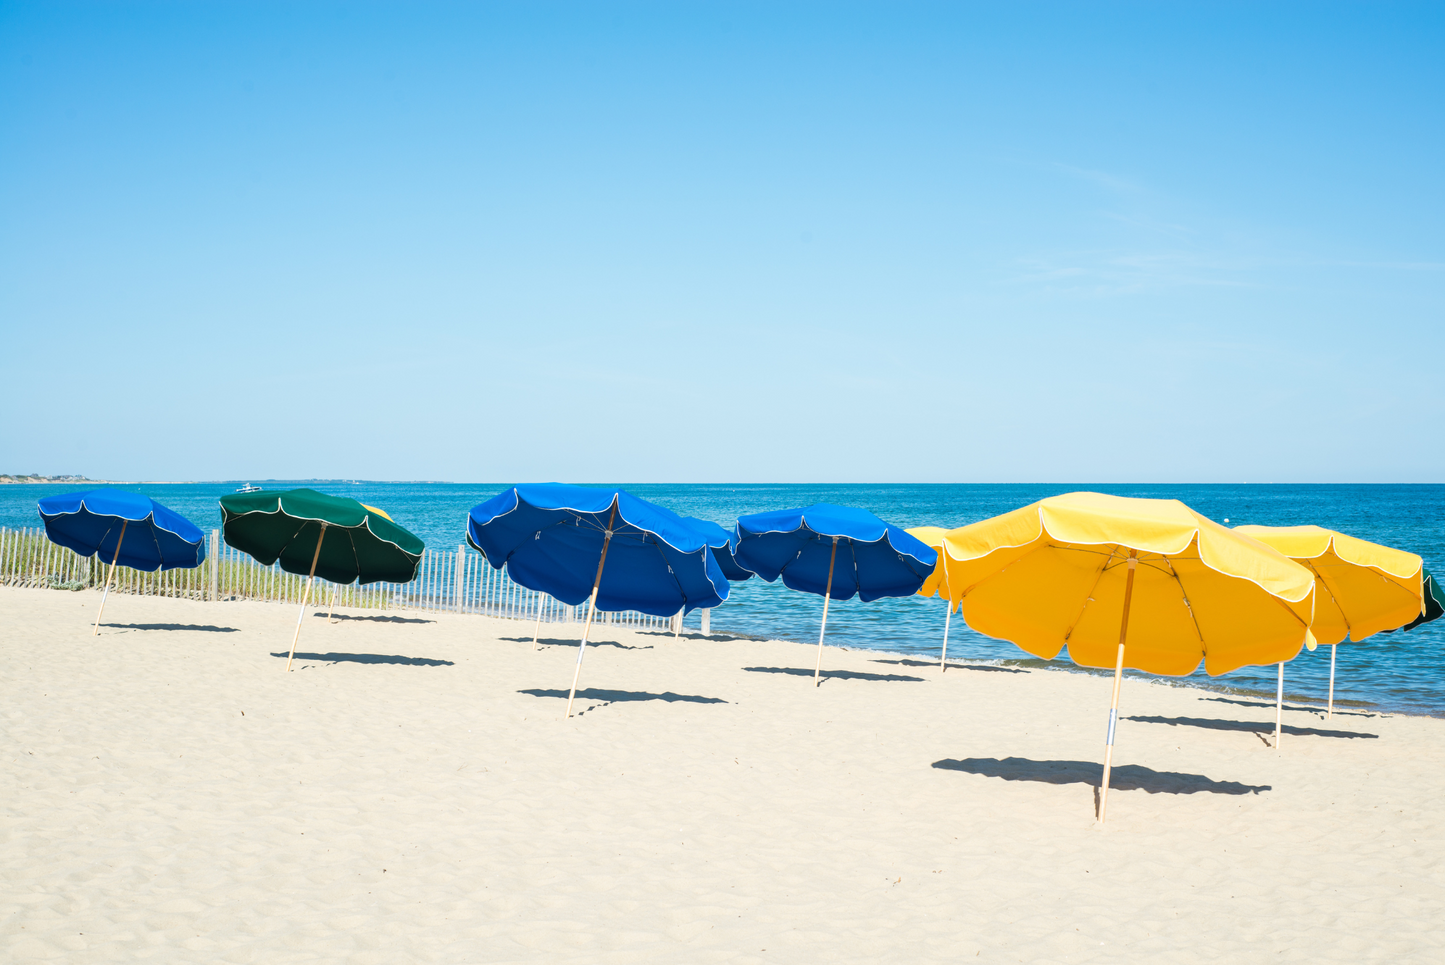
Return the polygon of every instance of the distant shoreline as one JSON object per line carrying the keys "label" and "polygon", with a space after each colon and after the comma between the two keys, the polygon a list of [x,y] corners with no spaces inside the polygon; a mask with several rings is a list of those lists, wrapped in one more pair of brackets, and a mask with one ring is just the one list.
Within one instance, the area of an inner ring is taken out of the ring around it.
{"label": "distant shoreline", "polygon": [[196,481],[127,481],[91,479],[83,477],[67,476],[47,477],[2,475],[0,479],[0,485],[50,484],[97,485],[171,485],[192,484]]}

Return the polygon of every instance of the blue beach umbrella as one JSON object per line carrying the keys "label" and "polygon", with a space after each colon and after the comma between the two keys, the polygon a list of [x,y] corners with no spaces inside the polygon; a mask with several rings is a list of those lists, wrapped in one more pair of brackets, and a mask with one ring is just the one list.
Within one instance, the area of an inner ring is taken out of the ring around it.
{"label": "blue beach umbrella", "polygon": [[814,685],[820,682],[822,651],[830,599],[849,599],[856,595],[865,602],[887,597],[913,596],[932,572],[938,555],[933,549],[915,537],[863,510],[819,503],[811,507],[754,514],[738,518],[734,552],[737,563],[771,583],[781,576],[786,587],[825,596]]}
{"label": "blue beach umbrella", "polygon": [[548,594],[570,606],[591,600],[565,716],[570,714],[594,612],[634,610],[659,616],[719,605],[728,596],[728,582],[711,550],[706,533],[675,514],[621,490],[548,483],[514,486],[470,510],[466,538],[497,570],[506,565],[511,579],[523,587]]}
{"label": "blue beach umbrella", "polygon": [[706,537],[715,558],[725,577],[731,582],[740,582],[751,578],[755,574],[737,563],[732,547],[734,536],[719,524],[694,517],[684,517],[685,521],[700,529]]}
{"label": "blue beach umbrella", "polygon": [[84,556],[96,555],[110,566],[93,634],[97,633],[116,563],[146,572],[199,566],[206,556],[205,539],[202,530],[183,517],[146,496],[118,489],[105,488],[79,493],[57,494],[40,499],[37,504],[49,539]]}

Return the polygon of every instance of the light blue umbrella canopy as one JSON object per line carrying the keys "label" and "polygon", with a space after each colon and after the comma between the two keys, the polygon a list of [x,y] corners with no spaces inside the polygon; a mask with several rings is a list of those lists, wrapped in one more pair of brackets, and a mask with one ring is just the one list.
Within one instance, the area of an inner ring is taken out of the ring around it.
{"label": "light blue umbrella canopy", "polygon": [[592,592],[610,518],[612,535],[595,605],[602,611],[633,610],[666,617],[683,610],[717,606],[728,597],[728,582],[712,552],[706,532],[672,512],[621,490],[548,483],[517,485],[471,509],[466,540],[496,568],[507,567],[512,581],[572,605],[582,604]]}
{"label": "light blue umbrella canopy", "polygon": [[[200,566],[206,556],[206,539],[201,529],[182,516],[146,496],[113,488],[103,488],[85,492],[52,495],[38,500],[39,509],[49,539],[84,556],[97,555],[106,565],[117,563],[116,548],[120,546],[119,565],[147,572]],[[120,539],[123,525],[125,529],[124,540]]]}
{"label": "light blue umbrella canopy", "polygon": [[745,569],[737,563],[732,550],[733,535],[717,523],[693,517],[684,517],[684,520],[692,524],[704,533],[715,558],[725,577],[731,582],[745,581],[755,575],[752,571]]}
{"label": "light blue umbrella canopy", "polygon": [[[780,577],[789,588],[845,600],[857,595],[866,602],[886,597],[903,597],[915,594],[932,572],[938,556],[933,549],[915,537],[864,510],[819,503],[806,508],[775,511],[739,517],[734,552],[737,563],[772,583]],[[831,559],[833,572],[831,587],[827,584]],[[835,540],[838,554],[833,560]]]}

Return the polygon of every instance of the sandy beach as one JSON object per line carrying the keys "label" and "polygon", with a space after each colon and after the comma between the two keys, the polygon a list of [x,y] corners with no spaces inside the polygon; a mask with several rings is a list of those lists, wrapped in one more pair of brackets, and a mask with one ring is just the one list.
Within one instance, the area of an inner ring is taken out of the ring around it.
{"label": "sandy beach", "polygon": [[531,651],[531,623],[409,611],[307,617],[294,673],[282,672],[297,611],[282,605],[113,597],[99,638],[89,634],[99,594],[0,588],[4,745],[3,844],[0,848],[0,956],[8,961],[295,962],[1428,962],[1445,958],[1445,720],[1288,709],[1282,754],[1270,747],[1272,704],[1126,679],[1108,826],[1092,820],[1110,682],[1082,674],[957,665],[951,669],[877,653],[827,649],[824,686],[813,689],[811,646],[598,629],[585,663],[577,717],[560,719],[576,653],[572,627],[544,629],[542,650]]}

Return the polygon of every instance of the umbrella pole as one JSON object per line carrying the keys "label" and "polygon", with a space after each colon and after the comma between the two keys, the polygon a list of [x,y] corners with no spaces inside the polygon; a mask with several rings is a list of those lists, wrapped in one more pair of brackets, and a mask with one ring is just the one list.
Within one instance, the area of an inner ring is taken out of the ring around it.
{"label": "umbrella pole", "polygon": [[542,621],[544,602],[544,594],[539,590],[538,603],[538,614],[534,634],[533,647],[534,651],[538,650],[538,640],[540,632],[540,625]]}
{"label": "umbrella pole", "polygon": [[1333,697],[1335,678],[1335,664],[1337,644],[1331,644],[1331,660],[1330,671],[1329,692],[1327,710],[1327,720],[1332,718],[1333,706]]}
{"label": "umbrella pole", "polygon": [[1284,681],[1284,662],[1279,662],[1278,667],[1276,722],[1274,744],[1277,754],[1279,753],[1282,724],[1282,700]]}
{"label": "umbrella pole", "polygon": [[92,635],[98,635],[98,629],[116,565],[128,522],[127,520],[123,520],[121,529],[111,564],[108,571],[107,580],[94,629]]}
{"label": "umbrella pole", "polygon": [[946,671],[946,656],[950,619],[951,621],[952,604],[951,599],[948,603],[948,608],[946,616],[942,647],[942,653],[940,663],[940,667],[941,673]]}
{"label": "umbrella pole", "polygon": [[329,625],[333,623],[334,609],[339,591],[339,585],[333,583],[333,593],[331,599],[328,615],[328,623]]}
{"label": "umbrella pole", "polygon": [[609,519],[602,552],[594,581],[594,587],[591,594],[587,620],[584,626],[584,633],[580,642],[578,655],[564,720],[570,718],[588,637],[595,612],[601,577],[613,533],[612,528],[618,506],[614,500]]}
{"label": "umbrella pole", "polygon": [[287,662],[286,671],[290,672],[299,635],[313,581],[327,522],[321,521],[321,528],[313,558],[307,584],[304,593],[297,624]]}
{"label": "umbrella pole", "polygon": [[1136,564],[1137,551],[1131,550],[1128,566],[1119,640],[1108,725],[1099,810],[1099,823],[1103,824],[1106,820],[1107,802],[1112,766],[1112,757],[1127,632]]}
{"label": "umbrella pole", "polygon": [[833,543],[827,582],[825,589],[825,603],[822,618],[815,671],[815,687],[820,686],[821,661],[823,652],[824,639],[831,591],[831,586],[836,558],[838,537],[833,537]]}

